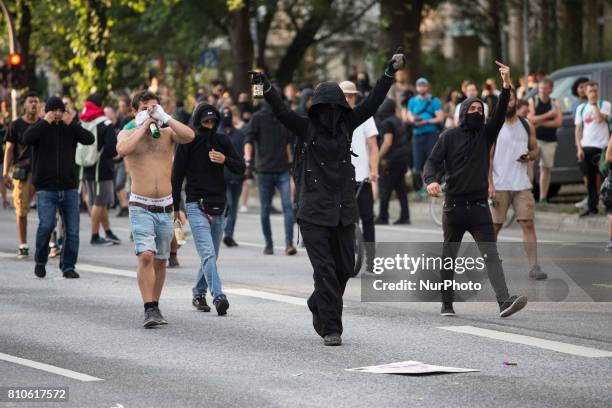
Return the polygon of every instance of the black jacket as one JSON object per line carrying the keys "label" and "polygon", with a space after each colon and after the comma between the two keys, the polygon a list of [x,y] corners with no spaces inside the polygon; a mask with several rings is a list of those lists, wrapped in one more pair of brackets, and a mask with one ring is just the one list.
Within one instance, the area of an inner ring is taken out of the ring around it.
{"label": "black jacket", "polygon": [[484,103],[478,98],[467,98],[461,105],[459,118],[460,126],[447,130],[441,134],[424,167],[423,179],[425,183],[429,184],[440,179],[440,174],[445,173],[446,189],[445,194],[449,200],[478,201],[487,200],[488,194],[489,152],[496,140],[504,122],[509,99],[510,90],[504,88],[493,113],[487,123],[477,132],[469,130],[465,125],[465,116],[470,105],[474,102]]}
{"label": "black jacket", "polygon": [[78,169],[75,163],[75,155],[77,143],[89,145],[94,143],[94,137],[92,133],[86,130],[75,120],[69,126],[62,122],[50,124],[44,120],[40,120],[28,128],[21,137],[21,144],[33,145],[33,183],[37,191],[54,191],[74,189],[78,188]]}
{"label": "black jacket", "polygon": [[[238,155],[228,136],[217,132],[217,126],[220,120],[220,115],[216,108],[206,103],[202,103],[196,107],[192,117],[192,123],[196,125],[196,138],[191,143],[178,145],[174,159],[172,174],[172,189],[175,212],[179,210],[181,199],[181,191],[183,182],[186,177],[186,202],[196,202],[202,199],[205,203],[224,206],[226,202],[226,185],[224,177],[224,166],[236,173],[245,173],[245,166],[243,158]],[[204,129],[198,125],[204,110],[213,111],[217,118],[217,125],[212,129]],[[210,162],[209,153],[212,149],[224,154],[226,158],[224,164]]]}
{"label": "black jacket", "polygon": [[[232,127],[230,131],[226,133],[225,129],[221,129],[220,133],[226,134],[230,140],[240,158],[244,158],[244,154],[245,134],[240,130]],[[241,183],[245,179],[245,175],[244,171],[240,173],[234,173],[226,166],[224,170],[224,176],[227,183]]]}
{"label": "black jacket", "polygon": [[[321,83],[315,91],[312,104],[308,111],[308,117],[304,118],[289,110],[273,88],[264,94],[279,120],[297,136],[294,176],[296,180],[297,218],[317,225],[334,227],[340,224],[347,226],[357,221],[357,210],[355,198],[355,172],[351,160],[350,146],[353,130],[374,114],[384,99],[394,79],[383,75],[378,81],[372,93],[361,103],[353,109],[350,108],[338,84],[330,82]],[[341,108],[331,116],[324,113],[328,104]],[[331,124],[331,120],[336,121],[336,125]]]}
{"label": "black jacket", "polygon": [[287,152],[287,145],[292,145],[293,141],[293,136],[289,130],[277,119],[271,109],[267,104],[263,104],[263,107],[253,115],[245,130],[246,138],[245,143],[252,144],[255,149],[255,170],[258,172],[265,172],[280,173],[288,171],[290,168]]}
{"label": "black jacket", "polygon": [[104,149],[97,164],[93,166],[84,168],[83,172],[84,179],[92,180],[96,180],[96,169],[97,171],[97,181],[106,181],[114,179],[114,163],[113,158],[117,155],[116,146],[117,140],[115,128],[109,120],[106,121],[96,126],[97,130],[97,147],[99,152],[102,148]]}

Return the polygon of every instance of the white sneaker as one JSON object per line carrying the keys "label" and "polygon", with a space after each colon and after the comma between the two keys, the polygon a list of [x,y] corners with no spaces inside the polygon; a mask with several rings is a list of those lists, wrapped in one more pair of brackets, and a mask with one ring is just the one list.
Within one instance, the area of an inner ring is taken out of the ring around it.
{"label": "white sneaker", "polygon": [[244,205],[241,205],[239,208],[239,213],[247,213],[248,211],[248,207]]}
{"label": "white sneaker", "polygon": [[575,207],[578,208],[587,207],[588,203],[588,197],[585,197],[584,199],[580,201],[575,203]]}

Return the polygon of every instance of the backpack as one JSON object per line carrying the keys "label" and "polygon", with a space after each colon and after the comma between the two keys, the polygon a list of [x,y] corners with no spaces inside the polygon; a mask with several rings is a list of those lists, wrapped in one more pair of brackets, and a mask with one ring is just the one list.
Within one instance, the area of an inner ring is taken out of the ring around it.
{"label": "backpack", "polygon": [[603,204],[607,207],[612,207],[612,173],[610,173],[604,180],[601,186],[600,193],[600,198]]}
{"label": "backpack", "polygon": [[[83,180],[84,168],[93,166],[97,164],[104,150],[104,146],[98,152],[98,137],[97,126],[101,123],[110,123],[110,120],[104,116],[102,116],[88,122],[81,122],[81,126],[93,134],[94,138],[94,143],[90,145],[84,145],[78,142],[75,154],[75,162],[80,168],[80,179]],[[96,165],[96,170],[95,181],[98,182],[98,168]]]}

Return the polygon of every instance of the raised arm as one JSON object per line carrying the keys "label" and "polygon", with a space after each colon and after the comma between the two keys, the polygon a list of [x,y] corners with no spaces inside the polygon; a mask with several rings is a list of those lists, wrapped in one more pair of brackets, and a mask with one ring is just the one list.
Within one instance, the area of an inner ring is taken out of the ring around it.
{"label": "raised arm", "polygon": [[117,152],[120,156],[125,157],[133,153],[135,149],[138,144],[145,136],[148,128],[150,124],[155,122],[155,120],[149,117],[141,126],[135,129],[123,130],[118,134],[116,148]]}
{"label": "raised arm", "polygon": [[171,136],[174,143],[181,144],[185,144],[193,141],[195,137],[195,133],[193,129],[177,120],[172,118],[171,116],[164,111],[161,105],[157,104],[149,108],[149,115],[156,120],[160,121],[164,124],[169,126],[172,131]]}
{"label": "raised arm", "polygon": [[485,133],[488,140],[491,145],[495,143],[498,135],[504,123],[507,109],[509,101],[511,84],[510,73],[509,67],[497,61],[494,62],[499,66],[499,70],[503,83],[502,91],[490,120],[485,125]]}
{"label": "raised arm", "polygon": [[353,130],[375,114],[387,95],[390,88],[394,81],[394,76],[385,72],[377,81],[371,93],[360,103],[354,108],[351,119],[350,125]]}
{"label": "raised arm", "polygon": [[309,120],[290,110],[283,102],[280,96],[274,87],[266,84],[267,88],[264,92],[265,99],[270,105],[275,115],[284,126],[292,132],[299,138],[306,138]]}

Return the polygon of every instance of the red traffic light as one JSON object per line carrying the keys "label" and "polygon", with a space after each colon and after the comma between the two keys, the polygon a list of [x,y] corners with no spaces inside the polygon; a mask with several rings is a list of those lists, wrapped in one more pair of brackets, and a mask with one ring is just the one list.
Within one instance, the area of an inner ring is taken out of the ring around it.
{"label": "red traffic light", "polygon": [[16,53],[12,53],[11,55],[10,53],[8,60],[9,64],[13,66],[17,66],[21,64],[22,60],[22,58],[20,54]]}

